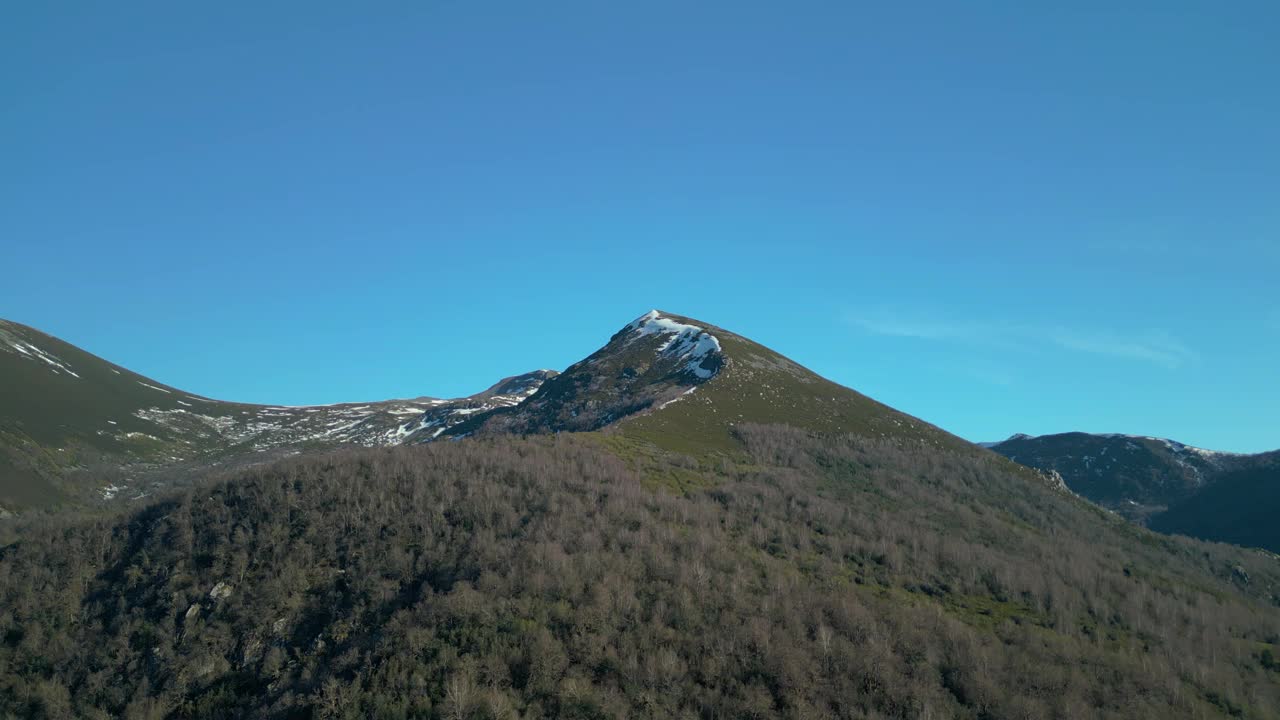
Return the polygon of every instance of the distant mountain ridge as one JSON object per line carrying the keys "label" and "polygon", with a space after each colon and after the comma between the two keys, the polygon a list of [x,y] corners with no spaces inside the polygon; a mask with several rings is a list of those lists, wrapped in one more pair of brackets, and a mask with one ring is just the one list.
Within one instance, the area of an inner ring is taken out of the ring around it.
{"label": "distant mountain ridge", "polygon": [[[145,494],[153,476],[167,468],[211,465],[307,448],[339,445],[386,446],[427,440],[472,415],[520,403],[556,372],[541,370],[505,378],[481,393],[458,399],[421,398],[299,407],[228,402],[196,395],[142,376],[28,326],[0,319],[0,495],[0,508],[20,508],[89,498],[95,492],[107,497]],[[90,472],[83,482],[72,478]]]}
{"label": "distant mountain ridge", "polygon": [[1168,510],[1152,517],[1148,525],[1155,530],[1246,546],[1261,547],[1280,554],[1280,469],[1280,450],[1245,457],[1249,460],[1239,463],[1214,477],[1212,482],[1192,496],[1170,506]]}
{"label": "distant mountain ridge", "polygon": [[1280,451],[1244,454],[1203,449],[1169,439],[1135,435],[1073,432],[1039,436],[1016,434],[1003,441],[983,445],[1012,460],[1048,472],[1059,472],[1071,490],[1132,520],[1166,532],[1189,534],[1207,539],[1250,544],[1280,551],[1280,535],[1271,519],[1280,509]]}
{"label": "distant mountain ridge", "polygon": [[484,391],[465,398],[396,400],[306,407],[291,407],[224,402],[188,393],[132,372],[27,326],[0,320],[0,376],[8,380],[0,391],[0,508],[19,508],[104,498],[146,496],[152,486],[201,469],[262,461],[272,456],[340,445],[390,446],[477,435],[602,431],[663,452],[674,451],[705,458],[740,451],[737,426],[746,423],[779,423],[822,433],[850,433],[876,438],[904,438],[970,453],[972,445],[938,428],[821,377],[773,351],[726,330],[679,315],[652,310],[622,327],[603,347],[560,373],[547,369],[506,378]]}

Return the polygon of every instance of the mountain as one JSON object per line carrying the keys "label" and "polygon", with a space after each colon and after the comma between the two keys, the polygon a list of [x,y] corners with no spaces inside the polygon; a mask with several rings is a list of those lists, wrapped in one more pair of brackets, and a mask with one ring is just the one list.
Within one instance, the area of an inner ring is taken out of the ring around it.
{"label": "mountain", "polygon": [[983,444],[988,448],[1025,465],[1059,472],[1072,490],[1091,500],[1133,519],[1140,519],[1194,494],[1226,465],[1233,462],[1233,456],[1192,447],[1170,440],[1129,435],[1072,432],[1036,437],[1019,433],[1002,442]]}
{"label": "mountain", "polygon": [[460,399],[423,398],[303,407],[274,406],[221,401],[180,390],[125,369],[30,327],[0,320],[0,376],[7,380],[0,392],[0,511],[145,497],[173,481],[303,451],[345,444],[381,447],[479,435],[598,431],[608,435],[612,444],[627,442],[640,455],[677,451],[705,460],[737,451],[736,422],[781,422],[822,432],[856,432],[875,437],[906,437],[963,449],[967,443],[928,424],[822,378],[777,353],[722,328],[654,309],[625,326],[597,351],[559,374],[548,369],[506,378],[483,392]]}
{"label": "mountain", "polygon": [[458,399],[423,398],[303,407],[287,407],[219,401],[174,388],[109,362],[54,337],[18,323],[0,320],[0,477],[0,510],[146,494],[180,467],[188,473],[197,468],[266,458],[307,448],[349,444],[368,446],[393,445],[428,437],[476,413],[517,404],[555,373],[544,370],[504,379],[482,393]]}
{"label": "mountain", "polygon": [[1074,432],[1033,437],[1021,433],[999,443],[983,443],[986,447],[1017,462],[1046,471],[1059,472],[1071,490],[1130,519],[1167,532],[1177,532],[1218,541],[1244,543],[1280,551],[1280,542],[1271,520],[1280,510],[1280,451],[1252,455],[1206,450],[1168,439],[1129,435]]}
{"label": "mountain", "polygon": [[[526,399],[468,413],[460,424],[427,426],[424,413],[398,425],[409,442],[375,448],[306,446],[296,456],[240,467],[87,516],[27,514],[0,525],[0,717],[490,718],[730,717],[735,718],[1276,718],[1280,714],[1280,566],[1270,553],[1152,533],[1061,489],[1047,476],[824,379],[748,339],[700,321],[654,311],[628,324],[596,352],[558,376],[500,383],[489,396]],[[51,355],[76,373],[77,356]]]}
{"label": "mountain", "polygon": [[785,357],[735,333],[679,315],[652,310],[623,327],[603,347],[550,380],[521,405],[488,413],[449,429],[450,435],[598,430],[609,426],[610,432],[654,443],[668,449],[695,453],[734,450],[734,425],[741,422],[776,422],[823,432],[852,432],[871,437],[904,438],[960,448],[969,444],[931,425],[825,379]]}
{"label": "mountain", "polygon": [[[615,333],[604,346],[546,382],[522,404],[476,415],[446,430],[442,437],[457,438],[569,432],[588,433],[656,482],[678,489],[702,484],[702,472],[726,462],[744,462],[742,428],[753,423],[780,424],[824,434],[856,434],[863,437],[910,442],[964,454],[985,454],[963,439],[824,378],[772,350],[721,327],[668,312],[650,310]],[[1007,469],[1053,487],[1062,487],[1060,478],[1007,462]],[[674,468],[665,458],[673,453],[691,463],[687,469]]]}
{"label": "mountain", "polygon": [[1280,495],[1280,450],[1243,458],[1213,477],[1210,483],[1194,495],[1172,504],[1169,509],[1152,517],[1148,525],[1157,531],[1181,534],[1204,539],[1263,548],[1280,553]]}
{"label": "mountain", "polygon": [[673,402],[715,377],[723,369],[727,359],[719,339],[705,328],[673,315],[664,315],[654,310],[630,323],[612,337],[604,347],[545,383],[523,404],[457,425],[449,431],[452,436],[474,433],[519,433],[594,430],[633,414]]}

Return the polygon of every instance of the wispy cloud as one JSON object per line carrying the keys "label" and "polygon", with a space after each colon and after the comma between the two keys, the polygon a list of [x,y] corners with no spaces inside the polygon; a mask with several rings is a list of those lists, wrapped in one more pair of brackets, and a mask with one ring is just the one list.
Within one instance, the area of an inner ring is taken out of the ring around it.
{"label": "wispy cloud", "polygon": [[1145,331],[1135,334],[1121,334],[1109,331],[1054,328],[1044,333],[1047,340],[1065,349],[1088,353],[1148,361],[1174,368],[1195,359],[1195,354],[1186,346],[1163,331]]}
{"label": "wispy cloud", "polygon": [[863,329],[876,334],[934,340],[965,339],[974,339],[980,336],[989,334],[989,328],[979,325],[963,323],[927,321],[914,318],[910,319],[882,312],[866,314],[851,314],[850,319]]}
{"label": "wispy cloud", "polygon": [[1165,331],[1149,329],[1135,332],[1121,332],[1110,329],[1068,327],[1057,325],[1041,326],[965,320],[949,321],[882,310],[849,313],[848,318],[851,323],[865,331],[882,335],[1024,350],[1050,348],[1090,354],[1149,362],[1171,368],[1177,368],[1196,359],[1195,352]]}

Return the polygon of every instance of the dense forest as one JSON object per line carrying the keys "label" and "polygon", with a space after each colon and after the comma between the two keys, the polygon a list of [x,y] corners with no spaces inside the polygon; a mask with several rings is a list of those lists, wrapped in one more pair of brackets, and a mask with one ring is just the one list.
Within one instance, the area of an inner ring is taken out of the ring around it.
{"label": "dense forest", "polygon": [[234,718],[1005,718],[1280,717],[1280,569],[1271,554],[1148,533],[1028,475],[995,454],[942,450],[920,442],[809,434],[789,427],[748,425],[735,428],[745,458],[715,464],[669,453],[627,459],[601,434],[489,439],[299,457],[209,480],[121,515],[102,517],[29,516],[17,522],[0,553],[0,715],[19,717]]}

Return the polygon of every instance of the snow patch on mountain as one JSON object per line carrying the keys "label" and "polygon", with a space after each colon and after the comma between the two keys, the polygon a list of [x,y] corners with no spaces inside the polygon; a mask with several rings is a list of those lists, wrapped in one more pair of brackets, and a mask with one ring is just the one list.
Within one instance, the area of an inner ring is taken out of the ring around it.
{"label": "snow patch on mountain", "polygon": [[658,405],[657,408],[659,410],[663,409],[670,405],[683,399],[692,393],[697,389],[697,385],[689,388],[679,395]]}
{"label": "snow patch on mountain", "polygon": [[1197,455],[1208,460],[1213,460],[1225,456],[1237,456],[1241,454],[1224,451],[1209,450],[1184,444],[1179,442],[1164,438],[1159,438],[1149,437],[1145,439],[1155,440],[1162,443],[1172,451],[1179,454],[1189,453]]}
{"label": "snow patch on mountain", "polygon": [[[417,418],[409,422],[400,424],[385,433],[381,438],[382,444],[397,445],[420,438],[427,440],[434,439],[454,425],[458,424],[473,415],[501,408],[509,408],[520,404],[537,392],[543,381],[536,378],[514,387],[516,392],[508,394],[497,394],[479,398],[444,401],[456,405],[449,407],[438,407],[423,413]],[[419,436],[419,433],[435,427],[430,436]]]}
{"label": "snow patch on mountain", "polygon": [[434,436],[474,415],[498,408],[516,406],[535,393],[541,385],[542,378],[527,380],[518,377],[512,394],[481,395],[450,400],[427,398],[366,404],[343,404],[312,406],[250,406],[228,412],[221,406],[207,414],[192,411],[186,402],[182,408],[166,409],[158,407],[143,408],[133,413],[138,418],[155,424],[169,433],[192,434],[235,444],[248,443],[253,449],[261,451],[308,443],[347,443],[371,447],[387,446],[428,439],[426,430],[435,429]]}
{"label": "snow patch on mountain", "polygon": [[664,317],[656,310],[652,310],[628,324],[627,330],[634,334],[633,339],[646,336],[666,334],[671,336],[658,348],[658,355],[685,361],[685,369],[701,379],[709,379],[717,372],[703,367],[703,360],[712,353],[717,353],[721,351],[720,341],[701,327],[679,322],[670,318]]}
{"label": "snow patch on mountain", "polygon": [[15,351],[28,358],[41,361],[49,365],[54,373],[63,372],[79,379],[80,376],[72,370],[70,366],[64,361],[51,354],[45,352],[30,343],[25,342],[8,332],[2,332],[0,336],[4,341],[3,347],[11,351]]}
{"label": "snow patch on mountain", "polygon": [[388,412],[394,415],[415,415],[423,412],[425,409],[417,406],[405,406],[403,407],[398,407],[389,409]]}

